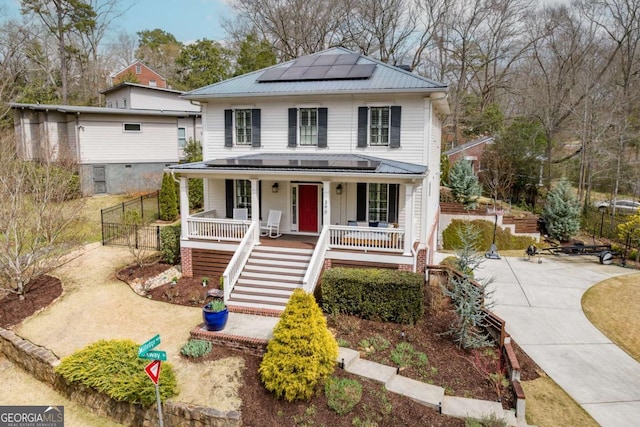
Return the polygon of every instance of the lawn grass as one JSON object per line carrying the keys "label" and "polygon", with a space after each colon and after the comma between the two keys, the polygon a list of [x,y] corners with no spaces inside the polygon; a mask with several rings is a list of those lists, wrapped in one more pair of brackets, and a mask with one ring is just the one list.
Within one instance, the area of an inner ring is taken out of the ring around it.
{"label": "lawn grass", "polygon": [[614,343],[628,353],[632,357],[640,363],[640,336],[638,332],[640,328],[640,316],[638,316],[638,308],[640,304],[640,273],[636,273],[609,279],[590,288],[582,297],[582,308],[589,321]]}
{"label": "lawn grass", "polygon": [[541,427],[566,426],[597,427],[598,423],[594,421],[586,411],[581,407],[560,387],[549,377],[543,375],[535,380],[521,382],[526,396],[526,419],[527,423]]}
{"label": "lawn grass", "polygon": [[93,196],[84,199],[84,205],[81,214],[81,216],[85,219],[82,232],[86,235],[86,242],[91,243],[101,241],[102,236],[101,223],[101,210],[121,203],[131,198],[130,196],[122,195],[101,195],[99,196]]}

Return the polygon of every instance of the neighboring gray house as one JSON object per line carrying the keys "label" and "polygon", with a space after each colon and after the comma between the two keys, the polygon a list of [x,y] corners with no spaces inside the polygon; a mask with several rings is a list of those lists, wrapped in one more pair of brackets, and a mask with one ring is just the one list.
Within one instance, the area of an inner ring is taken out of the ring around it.
{"label": "neighboring gray house", "polygon": [[152,88],[126,83],[104,91],[108,99],[127,99],[126,109],[123,104],[119,108],[13,103],[15,132],[19,156],[28,160],[45,157],[56,160],[63,156],[77,163],[81,181],[81,190],[84,195],[107,193],[112,194],[146,192],[160,188],[163,169],[169,165],[178,163],[183,157],[182,149],[190,138],[200,140],[202,135],[200,107],[180,98],[181,92],[164,89]]}

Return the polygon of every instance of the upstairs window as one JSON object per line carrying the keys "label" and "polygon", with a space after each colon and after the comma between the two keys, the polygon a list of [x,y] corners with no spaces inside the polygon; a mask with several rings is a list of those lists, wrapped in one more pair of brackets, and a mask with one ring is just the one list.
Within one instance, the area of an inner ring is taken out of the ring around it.
{"label": "upstairs window", "polygon": [[149,80],[149,86],[153,87],[157,87],[157,83],[156,80]]}
{"label": "upstairs window", "polygon": [[251,145],[251,110],[235,110],[235,127],[236,145]]}
{"label": "upstairs window", "polygon": [[186,136],[186,128],[182,127],[178,127],[178,147],[182,149],[186,146],[187,139]]}
{"label": "upstairs window", "polygon": [[323,148],[327,146],[327,108],[290,108],[288,114],[288,147],[305,146],[315,146]]}
{"label": "upstairs window", "polygon": [[142,70],[141,65],[136,65],[135,68],[135,73],[140,75]]}
{"label": "upstairs window", "polygon": [[260,147],[260,117],[261,119],[260,109],[239,109],[235,110],[224,110],[225,141],[225,147],[244,146]]}
{"label": "upstairs window", "polygon": [[123,131],[126,132],[141,132],[141,124],[139,123],[123,123]]}
{"label": "upstairs window", "polygon": [[369,146],[387,146],[392,148],[396,148],[400,147],[401,106],[383,106],[379,107],[358,107],[358,136],[357,140],[358,146],[363,148]]}

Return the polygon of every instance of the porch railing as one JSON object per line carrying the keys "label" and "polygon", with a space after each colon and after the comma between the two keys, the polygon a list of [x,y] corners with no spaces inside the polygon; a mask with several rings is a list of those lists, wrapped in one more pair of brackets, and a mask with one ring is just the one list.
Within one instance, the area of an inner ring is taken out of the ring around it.
{"label": "porch railing", "polygon": [[316,245],[303,280],[303,290],[308,293],[313,293],[315,289],[315,286],[322,270],[324,264],[325,254],[328,248],[329,238],[328,240],[329,232],[329,226],[324,226],[316,244]]}
{"label": "porch railing", "polygon": [[248,228],[223,274],[224,299],[225,303],[228,301],[232,290],[240,275],[255,245],[257,239],[255,234],[259,233],[259,229],[256,224],[252,222],[248,222]]}
{"label": "porch railing", "polygon": [[334,249],[342,249],[364,251],[399,252],[404,252],[404,244],[405,234],[404,229],[392,228],[385,228],[329,225],[328,247]]}
{"label": "porch railing", "polygon": [[226,218],[213,218],[214,211],[207,211],[188,217],[186,221],[187,227],[187,238],[221,241],[232,241],[239,242],[245,237],[252,222],[250,221],[228,219]]}

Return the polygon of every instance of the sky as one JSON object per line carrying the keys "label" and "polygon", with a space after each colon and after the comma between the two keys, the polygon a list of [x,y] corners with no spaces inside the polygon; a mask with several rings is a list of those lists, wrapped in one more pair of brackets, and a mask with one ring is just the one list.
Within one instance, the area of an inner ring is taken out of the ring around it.
{"label": "sky", "polygon": [[[121,8],[125,9],[133,3],[123,16],[117,20],[117,32],[122,30],[134,35],[139,31],[159,28],[174,35],[178,41],[185,43],[205,38],[216,40],[224,39],[226,35],[220,24],[220,16],[231,16],[232,12],[223,0],[120,0]],[[20,18],[20,0],[0,0],[0,13],[15,18]]]}

